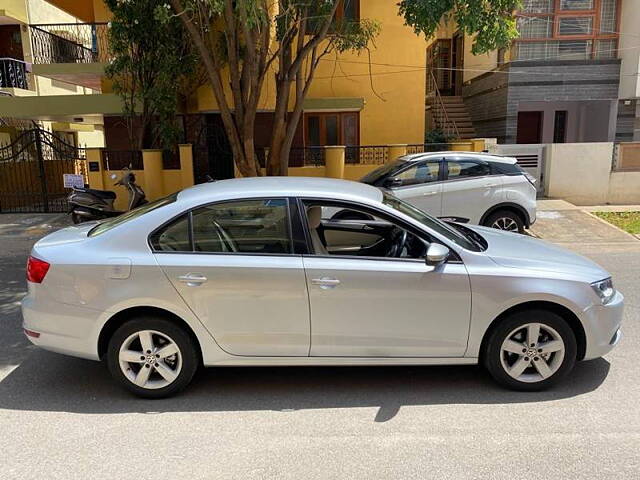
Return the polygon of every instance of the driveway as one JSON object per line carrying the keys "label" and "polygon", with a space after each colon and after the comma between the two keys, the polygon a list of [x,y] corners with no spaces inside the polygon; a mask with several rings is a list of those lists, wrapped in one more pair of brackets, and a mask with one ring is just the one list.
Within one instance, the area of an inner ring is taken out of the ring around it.
{"label": "driveway", "polygon": [[29,346],[20,329],[19,300],[25,292],[24,265],[31,243],[51,226],[60,224],[61,218],[13,218],[0,216],[0,435],[0,479],[108,479],[131,478],[160,480],[174,478],[211,479],[225,478],[264,479],[390,478],[443,479],[598,478],[637,479],[640,475],[640,384],[635,362],[640,356],[640,242],[622,247],[606,242],[596,247],[568,243],[608,268],[627,298],[623,343],[605,358],[578,364],[571,378],[557,388],[543,393],[517,393],[498,388],[483,370],[477,367],[225,368],[203,370],[183,395],[163,401],[139,400],[116,387],[102,364],[52,354]]}

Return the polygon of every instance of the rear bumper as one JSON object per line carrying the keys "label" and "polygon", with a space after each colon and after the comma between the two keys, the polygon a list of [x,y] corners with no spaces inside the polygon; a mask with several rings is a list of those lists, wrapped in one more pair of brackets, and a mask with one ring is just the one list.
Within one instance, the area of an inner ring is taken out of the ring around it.
{"label": "rear bumper", "polygon": [[621,324],[623,316],[624,304],[624,296],[618,291],[614,298],[606,305],[599,305],[588,308],[585,312],[586,351],[584,359],[588,360],[600,357],[608,353],[619,343],[622,338]]}
{"label": "rear bumper", "polygon": [[79,306],[70,305],[57,302],[51,305],[45,305],[51,302],[35,301],[34,295],[30,293],[22,300],[23,328],[40,335],[36,337],[30,335],[26,336],[32,343],[44,349],[73,356],[95,360],[99,360],[97,349],[97,339],[93,338],[94,327],[102,312]]}

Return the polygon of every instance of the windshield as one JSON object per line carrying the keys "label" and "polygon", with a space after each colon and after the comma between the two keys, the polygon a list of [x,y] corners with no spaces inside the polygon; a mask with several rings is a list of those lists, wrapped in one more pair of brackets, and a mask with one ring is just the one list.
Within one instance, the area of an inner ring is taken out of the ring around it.
{"label": "windshield", "polygon": [[383,203],[395,209],[408,216],[460,246],[466,249],[479,252],[482,248],[473,238],[467,234],[457,230],[441,221],[390,194],[383,192]]}
{"label": "windshield", "polygon": [[394,161],[383,165],[380,167],[372,171],[363,177],[362,177],[360,181],[371,185],[380,186],[376,183],[399,170],[408,163],[401,157]]}
{"label": "windshield", "polygon": [[177,193],[176,193],[143,205],[113,218],[101,222],[90,230],[88,234],[89,237],[93,237],[106,232],[120,225],[156,209],[174,202],[177,197]]}

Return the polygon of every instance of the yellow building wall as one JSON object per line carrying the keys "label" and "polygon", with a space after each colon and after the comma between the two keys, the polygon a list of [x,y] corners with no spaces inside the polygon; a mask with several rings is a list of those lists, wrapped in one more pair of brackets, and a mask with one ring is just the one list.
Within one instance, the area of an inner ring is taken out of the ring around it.
{"label": "yellow building wall", "polygon": [[[414,34],[411,28],[405,26],[403,18],[399,16],[397,4],[388,0],[360,0],[360,17],[380,21],[381,31],[371,49],[371,78],[369,74],[368,54],[343,53],[336,59],[335,55],[327,55],[318,68],[307,98],[321,98],[352,97],[364,99],[364,107],[360,112],[360,145],[395,143],[422,143],[424,136],[424,117],[426,42],[424,38]],[[263,110],[273,110],[275,101],[275,88],[273,74],[267,74],[259,108]],[[217,111],[217,105],[211,87],[203,86],[197,92],[198,111]]]}
{"label": "yellow building wall", "polygon": [[19,21],[24,23],[28,23],[28,15],[25,3],[25,0],[2,0],[0,3],[0,16],[7,16],[15,19]]}

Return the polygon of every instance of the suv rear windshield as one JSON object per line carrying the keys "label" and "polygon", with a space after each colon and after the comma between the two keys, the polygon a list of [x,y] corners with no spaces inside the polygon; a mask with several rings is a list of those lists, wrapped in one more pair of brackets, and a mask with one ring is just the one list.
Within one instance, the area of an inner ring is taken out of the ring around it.
{"label": "suv rear windshield", "polygon": [[396,160],[387,164],[382,165],[382,166],[372,171],[360,179],[361,182],[371,185],[376,186],[381,186],[381,182],[386,178],[393,175],[407,165],[407,161],[401,157]]}
{"label": "suv rear windshield", "polygon": [[172,203],[176,201],[177,193],[165,197],[143,205],[113,218],[101,222],[90,230],[88,233],[88,237],[93,237],[106,232],[122,224],[139,217],[147,213]]}

